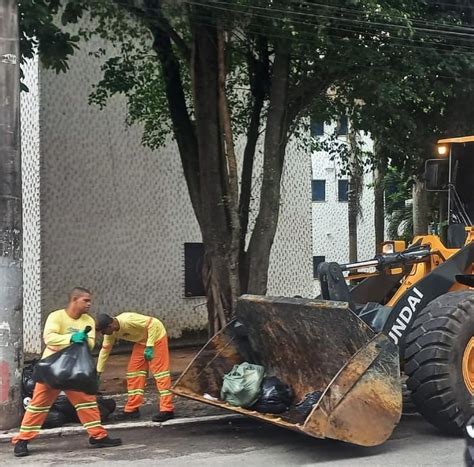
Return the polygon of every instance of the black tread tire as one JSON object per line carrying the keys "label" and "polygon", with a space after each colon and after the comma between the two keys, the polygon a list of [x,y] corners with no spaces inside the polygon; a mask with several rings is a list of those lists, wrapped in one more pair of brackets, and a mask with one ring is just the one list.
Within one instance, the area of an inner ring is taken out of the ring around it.
{"label": "black tread tire", "polygon": [[429,422],[445,433],[458,435],[462,433],[463,426],[472,414],[472,396],[464,383],[462,371],[462,360],[465,347],[474,334],[474,291],[463,291],[446,293],[429,303],[416,318],[406,340],[404,356],[404,370],[407,376],[407,387],[411,391],[412,399],[418,411]]}
{"label": "black tread tire", "polygon": [[406,381],[407,380],[403,381],[404,375],[402,375],[402,412],[404,415],[415,414],[417,413],[417,409],[413,401],[411,393],[407,386]]}

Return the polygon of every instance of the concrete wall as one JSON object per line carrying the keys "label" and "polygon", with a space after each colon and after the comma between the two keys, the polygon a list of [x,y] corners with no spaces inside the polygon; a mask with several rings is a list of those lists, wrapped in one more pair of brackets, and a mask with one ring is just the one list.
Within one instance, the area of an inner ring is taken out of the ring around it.
{"label": "concrete wall", "polygon": [[[93,311],[115,313],[125,309],[135,309],[155,315],[164,321],[172,338],[179,337],[183,331],[203,329],[206,325],[206,311],[203,298],[184,298],[184,242],[200,242],[201,237],[190,203],[176,145],[171,140],[160,150],[152,151],[141,146],[141,127],[125,125],[126,100],[116,96],[103,112],[86,102],[93,86],[101,77],[100,62],[88,54],[103,44],[89,41],[70,61],[70,72],[58,75],[50,71],[40,70],[40,170],[28,176],[41,180],[41,197],[35,208],[41,207],[41,239],[34,238],[26,239],[41,256],[41,304],[31,308],[32,319],[25,322],[26,346],[31,351],[37,351],[41,344],[41,336],[30,331],[33,322],[37,331],[38,316],[45,317],[48,311],[64,306],[68,289],[77,285],[93,289],[95,299]],[[309,155],[296,152],[291,145],[284,172],[279,226],[271,256],[269,294],[311,294],[313,285],[311,267],[311,195],[309,181],[311,177],[311,163]],[[24,134],[31,131],[27,120],[23,126]],[[29,285],[25,284],[25,295],[30,294]],[[256,176],[255,191],[260,186]]]}
{"label": "concrete wall", "polygon": [[[339,161],[331,159],[326,152],[316,152],[312,157],[312,180],[326,180],[326,200],[322,202],[312,202],[313,234],[313,256],[325,256],[326,260],[342,263],[349,262],[348,208],[348,203],[338,201],[338,179],[348,179],[345,175],[341,174],[341,165]],[[360,260],[372,258],[375,254],[374,203],[373,180],[372,172],[364,174],[364,187],[361,200],[362,214],[358,222],[358,256]],[[369,138],[363,137],[364,145],[366,150],[371,150],[372,143]],[[319,286],[316,281],[315,288],[318,294]]]}

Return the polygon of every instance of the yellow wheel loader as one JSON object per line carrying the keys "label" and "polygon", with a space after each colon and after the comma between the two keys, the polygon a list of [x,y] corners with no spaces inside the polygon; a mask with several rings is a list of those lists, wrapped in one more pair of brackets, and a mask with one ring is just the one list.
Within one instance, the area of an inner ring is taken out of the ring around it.
{"label": "yellow wheel loader", "polygon": [[[379,445],[389,438],[402,413],[402,371],[406,374],[408,387],[417,410],[430,422],[446,433],[460,433],[473,412],[474,379],[474,288],[473,264],[474,260],[474,190],[472,184],[474,169],[474,136],[438,141],[439,158],[426,161],[425,187],[446,199],[448,222],[446,239],[430,235],[416,237],[407,249],[401,241],[384,242],[382,253],[371,260],[350,264],[322,263],[318,270],[322,294],[314,299],[243,295],[238,302],[235,320],[210,340],[176,382],[174,392],[179,395],[227,409],[319,438],[330,438],[367,446]],[[234,407],[219,399],[223,378],[235,365],[245,362],[263,365],[268,376],[275,376],[294,390],[294,406],[279,415],[262,413],[250,408]],[[297,403],[319,390],[321,396],[305,415],[297,410]],[[352,287],[347,286],[348,279],[361,281]]]}

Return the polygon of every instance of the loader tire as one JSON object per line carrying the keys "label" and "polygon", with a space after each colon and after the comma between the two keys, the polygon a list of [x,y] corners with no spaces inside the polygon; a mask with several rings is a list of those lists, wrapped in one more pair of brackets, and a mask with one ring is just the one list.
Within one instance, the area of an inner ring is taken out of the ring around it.
{"label": "loader tire", "polygon": [[417,409],[413,401],[411,392],[408,388],[406,382],[407,381],[403,381],[404,375],[402,375],[402,413],[405,415],[410,415],[415,414],[417,413]]}
{"label": "loader tire", "polygon": [[458,435],[462,434],[463,426],[472,414],[471,402],[474,395],[473,383],[466,374],[466,359],[473,361],[474,355],[473,347],[474,343],[474,291],[457,291],[447,293],[428,304],[415,319],[412,328],[407,337],[404,355],[404,369],[407,376],[407,387],[411,392],[413,401],[418,411],[429,422],[445,433]]}

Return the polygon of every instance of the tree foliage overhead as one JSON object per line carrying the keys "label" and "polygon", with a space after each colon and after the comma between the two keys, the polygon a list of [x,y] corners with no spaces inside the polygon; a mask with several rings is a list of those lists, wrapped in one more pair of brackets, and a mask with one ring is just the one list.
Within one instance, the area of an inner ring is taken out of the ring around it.
{"label": "tree foliage overhead", "polygon": [[[25,57],[31,56],[36,41],[43,64],[59,71],[67,71],[67,60],[79,44],[79,38],[101,37],[110,45],[95,52],[102,64],[103,76],[90,97],[90,102],[104,107],[112,95],[120,94],[126,96],[129,122],[143,125],[143,143],[153,148],[160,147],[171,132],[177,144],[192,204],[201,229],[206,253],[205,277],[211,330],[218,330],[234,312],[236,298],[241,292],[266,293],[269,259],[277,227],[280,202],[280,188],[287,145],[291,137],[300,138],[307,134],[308,116],[314,114],[329,118],[348,112],[356,128],[369,131],[390,150],[389,157],[402,154],[401,163],[411,157],[407,150],[425,118],[428,122],[438,112],[441,120],[452,112],[445,103],[455,94],[459,102],[464,102],[458,90],[460,81],[472,72],[472,50],[462,29],[471,16],[469,3],[453,2],[446,10],[446,3],[423,0],[28,0],[22,3],[23,49]],[[252,193],[256,151],[260,143],[263,155],[262,179],[259,194]],[[63,25],[80,21],[77,35],[70,35],[55,21],[59,18]],[[258,201],[254,224],[249,224],[251,199],[255,194]],[[241,154],[236,155],[235,144],[242,137],[246,144]],[[434,129],[427,125],[424,137]]]}
{"label": "tree foliage overhead", "polygon": [[402,43],[386,57],[388,62],[370,75],[364,72],[350,80],[341,82],[338,88],[338,101],[336,105],[349,107],[353,124],[359,129],[369,132],[379,144],[379,152],[376,157],[390,162],[407,173],[419,175],[425,159],[432,157],[435,142],[440,137],[474,133],[474,31],[472,24],[474,7],[471,2],[459,1],[446,2],[426,1],[419,17],[414,22],[414,35],[411,41]]}

